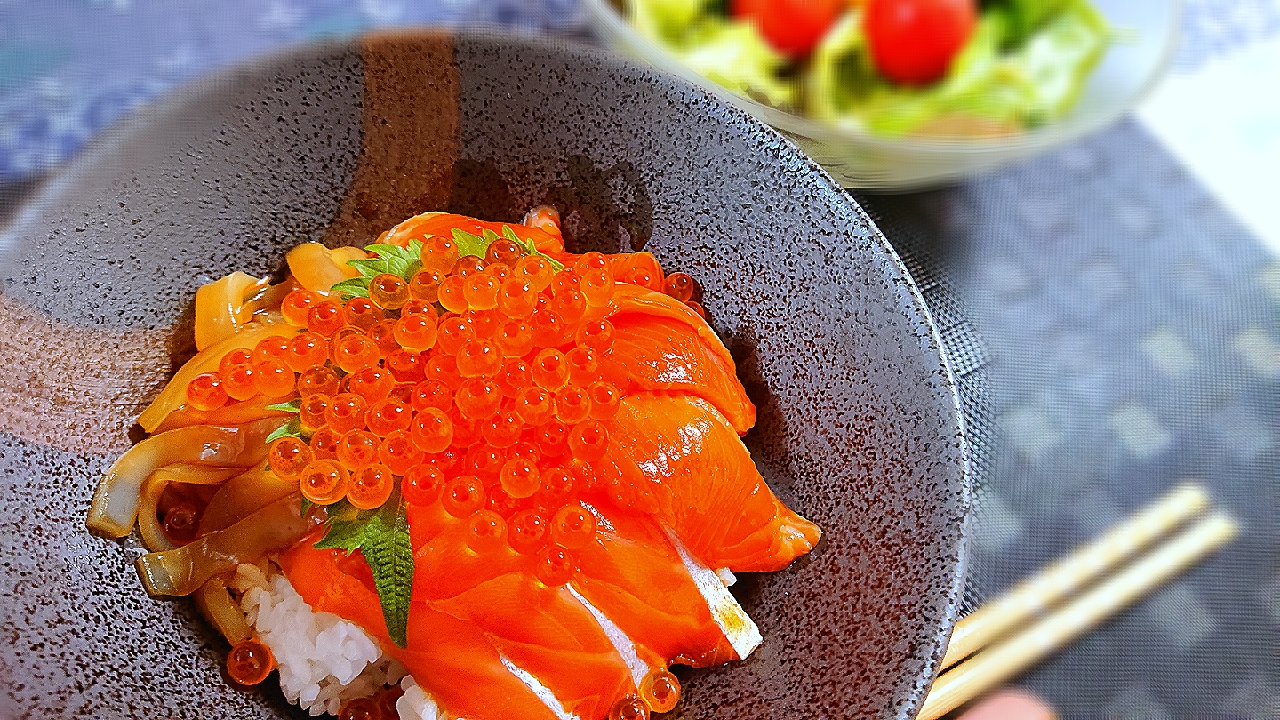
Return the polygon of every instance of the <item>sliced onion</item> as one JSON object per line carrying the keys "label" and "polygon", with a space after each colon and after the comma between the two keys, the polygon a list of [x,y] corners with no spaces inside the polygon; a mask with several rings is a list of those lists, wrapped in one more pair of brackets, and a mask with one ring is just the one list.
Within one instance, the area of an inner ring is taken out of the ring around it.
{"label": "sliced onion", "polygon": [[286,254],[286,261],[295,280],[306,289],[317,292],[328,292],[333,285],[346,279],[360,276],[360,272],[355,268],[347,264],[348,260],[368,258],[367,254],[358,248],[350,247],[341,247],[332,250],[318,243],[306,243],[295,247]]}
{"label": "sliced onion", "polygon": [[162,467],[153,472],[150,479],[166,484],[171,483],[209,485],[222,483],[237,475],[242,474],[243,469],[238,467],[212,467],[193,464],[180,463]]}
{"label": "sliced onion", "polygon": [[287,481],[281,479],[267,467],[266,462],[228,480],[213,497],[205,508],[199,527],[198,535],[225,529],[262,508],[290,494],[299,492],[298,480]]}
{"label": "sliced onion", "polygon": [[247,300],[261,292],[267,286],[267,278],[256,279],[242,272],[237,271],[202,286],[197,290],[195,300],[195,342],[198,350],[203,350],[235,334],[237,330],[252,319],[254,309]]}
{"label": "sliced onion", "polygon": [[193,378],[200,374],[216,370],[222,357],[234,349],[255,347],[262,339],[272,336],[293,337],[298,329],[281,321],[268,320],[250,322],[232,336],[203,350],[182,366],[166,386],[139,417],[138,422],[148,432],[155,432],[163,420],[172,412],[186,403],[187,386]]}
{"label": "sliced onion", "polygon": [[148,593],[153,596],[183,596],[192,594],[214,576],[234,570],[239,563],[252,561],[268,554],[286,549],[304,536],[315,525],[310,519],[301,515],[301,494],[294,493],[263,508],[228,528],[210,533],[187,545],[171,550],[144,555],[137,560],[136,567]]}
{"label": "sliced onion", "polygon": [[138,524],[140,534],[147,549],[153,552],[168,550],[177,547],[165,534],[158,518],[158,503],[167,486],[167,482],[158,482],[154,473],[144,481],[139,495]]}
{"label": "sliced onion", "polygon": [[201,411],[188,406],[182,406],[167,415],[152,432],[161,433],[173,429],[195,425],[208,425],[223,426],[240,425],[266,418],[284,418],[294,414],[289,412],[269,409],[270,405],[287,402],[298,396],[295,394],[279,398],[266,398],[260,396],[239,402],[231,403],[214,411]]}
{"label": "sliced onion", "polygon": [[155,435],[137,444],[118,459],[100,482],[96,490],[86,522],[89,530],[108,537],[119,538],[129,533],[137,517],[142,486],[147,477],[161,467],[181,463],[228,467],[249,467],[262,461],[268,451],[264,439],[281,424],[278,419],[267,419],[237,427],[191,426]]}
{"label": "sliced onion", "polygon": [[137,523],[145,546],[152,551],[161,551],[176,547],[164,531],[158,516],[158,504],[165,490],[170,483],[194,484],[218,484],[241,472],[239,468],[219,468],[185,464],[179,464],[159,468],[145,480],[141,489]]}
{"label": "sliced onion", "polygon": [[243,641],[249,637],[251,631],[243,611],[239,605],[230,594],[225,578],[221,576],[214,576],[204,583],[194,595],[197,606],[205,618],[233,645]]}

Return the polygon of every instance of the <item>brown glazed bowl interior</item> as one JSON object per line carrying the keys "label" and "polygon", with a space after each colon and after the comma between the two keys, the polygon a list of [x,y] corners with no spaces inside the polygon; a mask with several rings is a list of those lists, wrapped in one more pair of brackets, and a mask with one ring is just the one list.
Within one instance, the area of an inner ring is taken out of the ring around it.
{"label": "brown glazed bowl interior", "polygon": [[819,169],[778,134],[685,82],[611,59],[596,51],[542,40],[421,32],[305,46],[198,82],[123,123],[46,187],[0,238],[4,283],[0,303],[0,638],[0,717],[270,718],[291,716],[278,691],[228,688],[220,668],[226,647],[187,603],[148,598],[131,566],[140,546],[91,537],[82,524],[96,480],[129,443],[135,417],[190,351],[192,294],[200,284],[237,269],[262,276],[280,270],[285,250],[304,241],[363,245],[397,220],[435,208],[512,222],[538,203],[558,206],[571,250],[652,250],[666,268],[687,271],[701,282],[713,325],[735,357],[760,419],[746,441],[766,479],[785,502],[824,527],[825,539],[813,553],[781,573],[744,577],[733,589],[766,638],[747,662],[685,674],[686,694],[672,718],[913,718],[935,674],[957,611],[969,490],[954,387],[926,309],[900,261],[863,212]]}

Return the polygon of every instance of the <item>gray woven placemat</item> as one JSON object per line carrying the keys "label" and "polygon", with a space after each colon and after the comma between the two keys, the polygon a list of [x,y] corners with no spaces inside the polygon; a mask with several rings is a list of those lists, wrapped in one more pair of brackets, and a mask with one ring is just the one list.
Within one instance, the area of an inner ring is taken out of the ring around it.
{"label": "gray woven placemat", "polygon": [[1135,123],[1125,122],[1087,141],[948,189],[902,196],[856,196],[909,263],[944,334],[965,403],[978,473],[966,593],[970,604],[998,593],[1185,479],[1198,478],[1241,523],[1241,535],[1226,549],[1017,680],[1054,703],[1065,718],[1272,718],[1280,716],[1280,490],[1280,264]]}

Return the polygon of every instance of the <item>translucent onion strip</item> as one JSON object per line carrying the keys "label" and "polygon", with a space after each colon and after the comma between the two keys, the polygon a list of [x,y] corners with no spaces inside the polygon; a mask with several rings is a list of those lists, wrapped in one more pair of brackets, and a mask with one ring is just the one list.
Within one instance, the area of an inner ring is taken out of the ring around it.
{"label": "translucent onion strip", "polygon": [[226,529],[208,534],[187,545],[174,549],[142,556],[136,562],[137,570],[148,593],[153,596],[189,596],[216,575],[233,571],[241,562],[249,562],[291,546],[313,528],[313,523],[301,515],[301,495],[294,493],[265,507]]}
{"label": "translucent onion strip", "polygon": [[253,348],[263,339],[270,336],[293,337],[298,329],[281,321],[265,319],[249,323],[232,336],[201,351],[181,367],[152,403],[138,418],[139,424],[148,432],[154,432],[166,416],[186,403],[187,386],[193,378],[200,374],[216,370],[221,359],[232,350],[242,348]]}
{"label": "translucent onion strip", "polygon": [[255,309],[248,300],[259,293],[267,284],[267,278],[257,279],[242,272],[236,271],[213,282],[205,284],[197,290],[195,298],[195,339],[197,350],[203,350],[235,334],[238,329],[251,321]]}
{"label": "translucent onion strip", "polygon": [[262,508],[286,496],[298,492],[298,480],[287,481],[280,479],[264,462],[255,467],[228,480],[210,500],[203,513],[198,530],[199,535],[227,528]]}
{"label": "translucent onion strip", "polygon": [[146,479],[141,489],[138,513],[138,527],[145,545],[150,551],[161,551],[177,547],[169,540],[158,517],[158,506],[165,490],[170,483],[194,484],[220,484],[241,471],[237,468],[216,468],[185,464],[179,464],[159,468]]}
{"label": "translucent onion strip", "polygon": [[214,576],[203,584],[194,596],[198,608],[207,620],[233,645],[243,641],[249,637],[251,631],[242,609],[229,593],[226,579],[222,576]]}
{"label": "translucent onion strip", "polygon": [[347,265],[347,260],[368,258],[367,254],[361,249],[353,247],[341,247],[332,250],[318,243],[307,243],[295,247],[286,254],[286,262],[296,281],[306,289],[318,292],[328,292],[334,284],[349,278],[358,277],[361,273],[355,268]]}
{"label": "translucent onion strip", "polygon": [[118,459],[99,484],[95,492],[86,523],[91,531],[110,538],[118,538],[128,535],[137,517],[142,486],[147,477],[161,467],[182,463],[229,467],[249,467],[262,461],[267,453],[266,437],[281,424],[278,419],[268,419],[242,426],[225,428],[205,426],[181,428],[153,436],[137,444]]}

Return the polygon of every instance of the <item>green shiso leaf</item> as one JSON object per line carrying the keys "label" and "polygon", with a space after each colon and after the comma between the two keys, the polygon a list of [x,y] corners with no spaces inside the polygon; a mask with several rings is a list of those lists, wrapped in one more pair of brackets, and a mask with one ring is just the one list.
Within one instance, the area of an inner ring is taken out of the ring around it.
{"label": "green shiso leaf", "polygon": [[556,272],[564,269],[563,263],[537,250],[533,242],[520,239],[509,225],[503,225],[503,237],[513,242],[524,249],[528,253],[532,255],[539,255],[548,260],[551,265]]}
{"label": "green shiso leaf", "polygon": [[460,257],[470,256],[483,257],[488,248],[490,242],[481,236],[474,235],[458,228],[452,229],[452,236],[454,240],[458,245],[459,253]]}
{"label": "green shiso leaf", "polygon": [[298,413],[300,412],[300,398],[296,398],[286,403],[280,403],[267,405],[265,409],[285,412]]}
{"label": "green shiso leaf", "polygon": [[269,444],[282,437],[290,436],[302,438],[302,428],[299,418],[290,418],[289,420],[267,436],[265,442]]}
{"label": "green shiso leaf", "polygon": [[328,532],[314,547],[342,549],[349,553],[360,549],[372,573],[389,635],[398,646],[405,647],[408,615],[412,591],[414,563],[405,507],[400,495],[396,493],[378,510],[356,511],[346,500],[331,506]]}
{"label": "green shiso leaf", "polygon": [[361,273],[360,277],[347,279],[333,285],[331,290],[346,296],[368,297],[368,286],[373,277],[383,274],[394,274],[408,281],[421,269],[420,255],[422,244],[416,239],[410,241],[407,247],[381,243],[370,244],[364,248],[367,252],[374,253],[374,257],[347,261],[348,265],[355,268]]}

